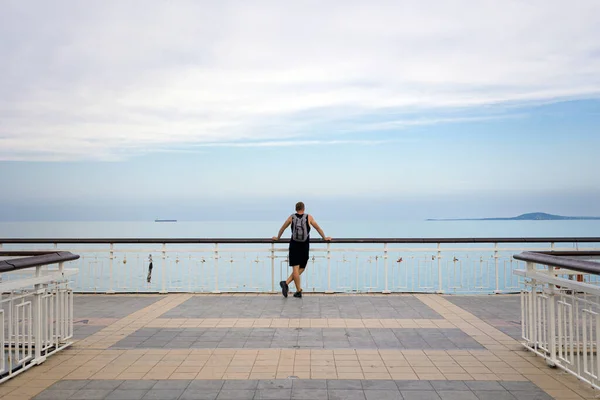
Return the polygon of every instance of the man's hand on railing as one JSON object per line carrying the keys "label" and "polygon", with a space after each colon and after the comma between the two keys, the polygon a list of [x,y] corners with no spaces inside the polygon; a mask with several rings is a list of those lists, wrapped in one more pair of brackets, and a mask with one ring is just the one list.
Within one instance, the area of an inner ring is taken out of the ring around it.
{"label": "man's hand on railing", "polygon": [[273,241],[277,241],[280,239],[276,236],[273,236],[272,239]]}
{"label": "man's hand on railing", "polygon": [[331,241],[332,238],[330,237],[326,237],[322,239],[325,241]]}

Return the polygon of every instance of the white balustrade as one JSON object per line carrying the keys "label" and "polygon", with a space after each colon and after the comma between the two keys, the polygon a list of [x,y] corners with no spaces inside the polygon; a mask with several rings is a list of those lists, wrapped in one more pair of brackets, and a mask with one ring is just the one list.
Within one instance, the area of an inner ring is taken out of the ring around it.
{"label": "white balustrade", "polygon": [[[590,279],[588,274],[578,271],[568,270],[547,260],[542,263],[527,261],[525,269],[513,271],[524,280],[524,287],[521,293],[521,312],[523,345],[529,350],[546,359],[549,365],[560,368],[600,390],[600,356],[598,352],[600,345],[600,287],[595,279]],[[592,267],[596,264],[600,267],[599,263],[590,263]],[[550,257],[557,259],[561,257]]]}
{"label": "white balustrade", "polygon": [[[377,292],[384,293],[413,292],[458,294],[485,293],[518,293],[523,287],[513,270],[524,267],[523,263],[513,259],[511,255],[524,251],[575,250],[586,251],[599,249],[600,238],[596,243],[577,242],[553,243],[549,241],[495,242],[473,243],[449,240],[425,243],[403,243],[392,240],[375,243],[349,239],[343,242],[312,243],[309,263],[302,277],[305,292]],[[5,250],[41,250],[54,249],[67,250],[80,254],[81,258],[70,265],[80,272],[70,284],[74,291],[97,293],[240,292],[273,292],[279,289],[278,281],[286,279],[291,271],[287,264],[287,243],[239,239],[233,243],[221,240],[205,239],[201,242],[182,239],[172,241],[136,239],[128,242],[89,239],[84,243],[73,242],[3,243]],[[153,269],[149,280],[149,255],[153,261]]]}

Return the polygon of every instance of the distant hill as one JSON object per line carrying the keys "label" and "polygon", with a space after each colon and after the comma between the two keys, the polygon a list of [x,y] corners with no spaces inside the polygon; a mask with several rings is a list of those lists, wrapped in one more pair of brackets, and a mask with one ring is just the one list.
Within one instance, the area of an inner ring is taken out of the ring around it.
{"label": "distant hill", "polygon": [[520,215],[515,217],[495,218],[480,218],[458,219],[427,219],[427,221],[509,221],[513,220],[517,221],[528,220],[600,220],[600,217],[572,216],[562,216],[539,212],[532,213],[528,213]]}

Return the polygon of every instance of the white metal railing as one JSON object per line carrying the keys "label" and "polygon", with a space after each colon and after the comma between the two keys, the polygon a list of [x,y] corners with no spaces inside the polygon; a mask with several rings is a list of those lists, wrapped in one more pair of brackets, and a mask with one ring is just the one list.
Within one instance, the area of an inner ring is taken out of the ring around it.
{"label": "white metal railing", "polygon": [[[339,239],[330,243],[319,241],[311,244],[311,255],[306,272],[302,275],[303,287],[306,292],[381,292],[480,293],[517,293],[524,287],[513,271],[525,265],[511,256],[517,252],[528,251],[572,250],[587,251],[600,249],[600,238],[560,238],[492,239]],[[279,289],[278,282],[286,278],[290,272],[287,261],[287,244],[260,239],[58,239],[0,240],[4,250],[69,250],[81,255],[80,259],[70,264],[80,272],[70,284],[76,292],[108,293],[123,292],[273,292]],[[586,275],[586,279],[597,279]]]}
{"label": "white metal railing", "polygon": [[524,253],[516,257],[527,262],[524,270],[514,270],[515,274],[524,278],[524,288],[521,293],[521,312],[523,345],[528,349],[545,358],[549,365],[558,367],[590,384],[596,389],[600,389],[600,356],[597,351],[600,347],[600,287],[595,280],[584,282],[576,278],[583,273],[600,273],[600,264],[593,262],[586,263],[591,269],[575,269],[576,264],[568,270],[565,265],[572,261],[584,265],[579,260],[569,259],[553,256]]}
{"label": "white metal railing", "polygon": [[73,291],[68,286],[69,279],[76,274],[77,270],[65,269],[61,262],[54,270],[43,266],[2,274],[4,279],[0,285],[0,341],[3,351],[3,355],[0,361],[0,383],[5,381],[42,362],[49,356],[69,346],[73,335]]}

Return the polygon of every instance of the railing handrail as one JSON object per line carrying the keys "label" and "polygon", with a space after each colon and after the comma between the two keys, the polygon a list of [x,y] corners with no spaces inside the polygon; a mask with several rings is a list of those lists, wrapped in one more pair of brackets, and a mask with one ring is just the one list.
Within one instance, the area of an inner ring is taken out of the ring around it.
{"label": "railing handrail", "polygon": [[18,258],[0,261],[0,272],[8,272],[28,268],[41,266],[75,260],[79,259],[80,256],[67,251],[59,251],[35,256]]}
{"label": "railing handrail", "polygon": [[578,272],[600,275],[600,264],[595,262],[552,255],[536,252],[523,252],[513,256],[516,260],[541,264],[554,267],[559,267],[564,268]]}
{"label": "railing handrail", "polygon": [[[69,244],[127,244],[144,243],[167,244],[200,244],[204,243],[237,244],[243,243],[248,244],[283,243],[289,243],[290,239],[281,239],[275,242],[270,238],[0,238],[0,243],[7,244],[52,244],[56,243]],[[310,243],[411,243],[415,244],[452,243],[569,243],[573,242],[586,243],[600,243],[600,237],[488,237],[484,238],[335,238],[328,242],[321,239],[310,239]]]}

